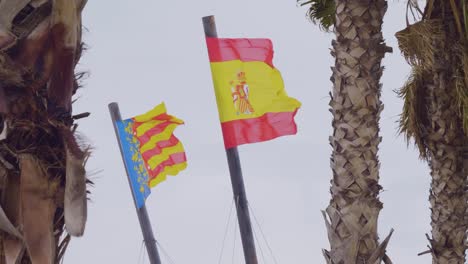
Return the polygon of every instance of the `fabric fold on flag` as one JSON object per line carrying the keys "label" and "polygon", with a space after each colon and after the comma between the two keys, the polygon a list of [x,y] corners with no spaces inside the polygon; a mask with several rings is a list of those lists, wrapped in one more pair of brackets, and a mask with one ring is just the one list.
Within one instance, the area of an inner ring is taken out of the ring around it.
{"label": "fabric fold on flag", "polygon": [[130,175],[131,183],[138,209],[143,205],[145,200],[151,192],[150,188],[154,187],[166,179],[168,175],[174,176],[187,167],[187,161],[184,147],[177,137],[173,134],[176,127],[184,123],[183,121],[173,116],[167,114],[165,105],[162,103],[149,112],[135,117],[117,122],[117,126],[124,153],[124,157]]}
{"label": "fabric fold on flag", "polygon": [[245,144],[266,141],[282,136],[297,134],[297,128],[294,118],[301,103],[297,100],[288,96],[284,88],[283,80],[280,73],[273,65],[273,46],[270,39],[246,39],[206,38],[218,108],[224,138],[225,148],[230,148]]}

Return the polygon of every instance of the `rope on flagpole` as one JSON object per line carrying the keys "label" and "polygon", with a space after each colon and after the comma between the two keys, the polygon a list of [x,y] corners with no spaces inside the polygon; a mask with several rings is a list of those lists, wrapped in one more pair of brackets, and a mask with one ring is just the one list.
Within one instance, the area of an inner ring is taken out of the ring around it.
{"label": "rope on flagpole", "polygon": [[[147,255],[145,254],[143,254],[142,263],[145,264],[146,263],[146,259]],[[144,240],[143,239],[143,241],[144,241]]]}
{"label": "rope on flagpole", "polygon": [[143,239],[140,247],[140,249],[138,259],[138,263],[141,264],[143,263],[143,251],[144,241]]}
{"label": "rope on flagpole", "polygon": [[253,230],[253,234],[256,241],[262,257],[263,261],[263,263],[267,263],[266,260],[265,256],[263,252],[261,244],[257,236],[257,231],[256,233],[255,227]]}
{"label": "rope on flagpole", "polygon": [[[237,234],[237,225],[234,225],[234,240],[233,244],[232,259],[232,264],[234,264],[235,256],[235,249]],[[238,198],[240,197],[236,196],[234,200],[236,205],[236,211],[238,207]],[[238,218],[238,216],[236,213],[236,218]]]}
{"label": "rope on flagpole", "polygon": [[161,243],[157,240],[156,239],[156,244],[158,245],[161,250],[161,251],[163,254],[171,264],[175,264],[175,263],[168,253],[164,248]]}
{"label": "rope on flagpole", "polygon": [[231,205],[229,214],[227,223],[225,229],[224,235],[222,243],[222,246],[218,262],[218,264],[221,264],[222,259],[225,245],[226,240],[228,231],[229,231],[229,226],[231,218],[234,205],[235,202],[233,198]]}
{"label": "rope on flagpole", "polygon": [[250,203],[248,203],[248,206],[253,216],[254,220],[256,223],[264,241],[273,259],[275,264],[278,264],[278,262],[274,255],[272,250],[264,233],[258,220]]}

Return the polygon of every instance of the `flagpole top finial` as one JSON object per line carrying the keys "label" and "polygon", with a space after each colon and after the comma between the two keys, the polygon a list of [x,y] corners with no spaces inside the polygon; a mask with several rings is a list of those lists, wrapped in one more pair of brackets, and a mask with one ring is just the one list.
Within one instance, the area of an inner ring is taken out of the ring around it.
{"label": "flagpole top finial", "polygon": [[205,34],[206,37],[217,37],[217,30],[216,28],[215,17],[212,15],[208,16],[206,16],[202,18]]}

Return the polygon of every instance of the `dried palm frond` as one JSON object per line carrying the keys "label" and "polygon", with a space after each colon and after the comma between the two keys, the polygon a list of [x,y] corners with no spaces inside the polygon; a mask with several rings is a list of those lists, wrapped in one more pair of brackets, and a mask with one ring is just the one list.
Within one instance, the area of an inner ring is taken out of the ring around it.
{"label": "dried palm frond", "polygon": [[462,48],[460,53],[461,55],[462,66],[464,79],[466,87],[468,87],[468,46],[465,45],[464,48]]}
{"label": "dried palm frond", "polygon": [[411,13],[414,20],[415,21],[416,21],[420,20],[423,15],[424,15],[422,10],[420,9],[419,4],[417,0],[407,0],[406,17],[406,22],[408,26],[410,23],[409,17],[409,13]]}
{"label": "dried palm frond", "polygon": [[308,10],[307,14],[311,21],[315,24],[319,24],[320,28],[325,31],[328,31],[334,26],[336,18],[336,8],[334,0],[296,0],[302,6],[309,6],[309,10]]}
{"label": "dried palm frond", "polygon": [[457,102],[456,106],[459,110],[459,113],[462,118],[464,132],[468,135],[468,90],[465,85],[464,79],[460,77],[456,77],[455,80],[455,90]]}
{"label": "dried palm frond", "polygon": [[461,67],[457,67],[457,69],[454,78],[454,96],[457,102],[458,112],[461,118],[463,125],[463,129],[466,135],[468,135],[468,50],[467,46],[463,47],[460,45],[453,50],[458,53],[458,58],[461,63]]}
{"label": "dried palm frond", "polygon": [[57,264],[63,262],[64,256],[69,245],[71,241],[71,237],[70,235],[66,233],[66,231],[64,227],[65,222],[64,217],[64,212],[63,208],[60,208],[57,212],[55,224],[54,228],[55,232],[56,240],[59,241],[56,253],[56,259],[55,263]]}
{"label": "dried palm frond", "polygon": [[48,1],[34,9],[31,5],[26,5],[16,16],[14,20],[12,21],[13,25],[12,30],[13,34],[19,38],[17,39],[22,39],[28,36],[33,30],[35,28],[45,19],[49,16],[52,10],[52,2]]}
{"label": "dried palm frond", "polygon": [[[9,137],[0,143],[0,155],[13,164],[12,170],[16,175],[22,170],[18,164],[16,157],[20,155],[29,155],[44,169],[46,177],[45,181],[56,187],[45,196],[53,199],[54,209],[49,220],[53,219],[53,241],[56,252],[48,255],[55,259],[54,263],[58,264],[63,258],[70,240],[70,235],[65,228],[64,203],[67,164],[66,159],[67,150],[78,156],[83,160],[83,164],[78,164],[84,168],[84,164],[89,154],[89,149],[84,143],[77,140],[75,132],[76,126],[75,120],[87,116],[87,114],[73,115],[67,108],[71,108],[71,100],[62,100],[59,93],[50,93],[57,96],[53,101],[49,93],[51,75],[56,76],[63,74],[63,68],[56,66],[63,51],[54,48],[60,41],[67,42],[60,36],[63,32],[59,30],[52,30],[54,43],[42,42],[34,38],[27,38],[22,40],[21,45],[14,46],[4,53],[0,51],[0,87],[4,88],[8,104],[8,112],[1,117],[9,121]],[[34,9],[26,7],[13,23],[12,32],[20,38],[24,38],[38,28],[45,31],[34,31],[46,35],[51,28],[47,27],[42,28],[36,26],[46,17],[50,15],[51,1],[47,1],[44,5]],[[71,49],[75,49],[74,58],[68,58],[64,60],[70,72],[64,75],[72,76],[74,69],[86,47],[82,44],[72,45]],[[65,85],[57,84],[56,89],[61,91],[67,88],[73,95],[80,86],[82,79],[86,77],[86,73],[75,72],[73,83],[67,81]],[[78,1],[78,9],[80,16],[68,30],[76,36],[76,43],[81,43],[81,30],[75,31],[81,24],[81,10],[86,1]],[[22,58],[29,45],[42,48],[33,49],[37,54],[29,54],[31,58]],[[25,264],[31,264],[32,255],[24,254],[18,263]],[[2,238],[4,234],[0,232],[0,263],[2,263]],[[61,2],[68,10],[70,1],[62,0]],[[81,191],[82,197],[86,197],[89,192],[85,189]],[[33,217],[25,217],[30,223],[38,220]],[[84,184],[88,185],[93,184],[88,179],[84,179]],[[52,222],[41,219],[43,225]],[[67,22],[68,16],[59,21]],[[56,103],[65,101],[64,106]],[[51,60],[52,52],[56,58]],[[84,198],[82,203],[86,203]]]}
{"label": "dried palm frond", "polygon": [[405,134],[408,144],[409,144],[411,138],[413,138],[417,147],[419,148],[421,158],[427,158],[427,143],[426,141],[427,129],[429,125],[429,119],[427,105],[428,107],[428,93],[427,86],[431,84],[431,79],[432,77],[431,72],[420,66],[413,66],[411,74],[404,86],[396,93],[404,100],[403,112],[400,117],[399,132]]}
{"label": "dried palm frond", "polygon": [[451,6],[453,15],[457,29],[457,30],[461,37],[464,33],[463,31],[462,22],[460,17],[458,7],[456,2],[455,4],[455,0],[449,0],[450,6]]}
{"label": "dried palm frond", "polygon": [[413,66],[418,65],[428,68],[434,64],[434,54],[436,51],[435,43],[444,38],[443,37],[443,23],[439,20],[423,20],[411,25],[395,34],[398,41],[399,47],[403,55],[409,64]]}
{"label": "dried palm frond", "polygon": [[7,86],[24,87],[23,74],[25,73],[20,69],[18,67],[10,58],[3,53],[0,53],[0,83],[3,87]]}
{"label": "dried palm frond", "polygon": [[434,8],[434,1],[436,0],[427,0],[427,1],[423,16],[423,19],[431,19],[432,12]]}
{"label": "dried palm frond", "polygon": [[465,40],[468,40],[468,2],[466,0],[462,0],[462,10],[464,22],[465,32]]}

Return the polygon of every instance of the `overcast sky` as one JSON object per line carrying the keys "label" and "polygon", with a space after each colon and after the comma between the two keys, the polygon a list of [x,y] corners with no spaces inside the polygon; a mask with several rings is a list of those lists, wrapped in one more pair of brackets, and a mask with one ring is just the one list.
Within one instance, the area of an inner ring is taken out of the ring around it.
{"label": "overcast sky", "polygon": [[[79,93],[80,98],[73,108],[75,113],[90,111],[92,116],[80,122],[80,131],[95,148],[87,168],[95,184],[92,191],[85,237],[73,240],[65,257],[65,264],[93,263],[138,264],[142,245],[142,236],[107,107],[110,102],[118,102],[124,119],[143,113],[162,101],[166,103],[169,113],[183,119],[187,124],[177,128],[176,133],[185,146],[189,165],[187,170],[158,186],[147,200],[147,207],[156,237],[176,264],[214,264],[218,263],[232,201],[232,194],[201,21],[202,16],[215,15],[220,37],[265,37],[273,40],[275,51],[274,64],[282,73],[288,93],[304,103],[296,118],[299,128],[298,135],[281,138],[268,142],[239,147],[249,202],[278,263],[288,264],[325,263],[320,249],[329,247],[321,211],[328,205],[331,174],[329,163],[331,151],[328,141],[331,130],[331,116],[329,112],[330,66],[334,63],[329,51],[332,34],[323,33],[306,19],[304,8],[299,8],[294,0],[237,0],[161,1],[155,0],[90,1],[84,11],[84,23],[88,29],[83,36],[89,47],[79,67],[92,73]],[[405,1],[390,1],[384,27],[384,35],[388,45],[394,47],[394,53],[386,55],[382,97],[385,107],[381,117],[381,133],[383,140],[380,146],[381,180],[384,190],[380,196],[384,206],[379,219],[379,234],[382,239],[392,227],[396,229],[387,252],[395,263],[429,263],[430,255],[418,257],[417,253],[426,250],[427,242],[424,235],[430,231],[429,205],[428,200],[430,178],[426,164],[419,160],[413,146],[407,147],[404,138],[397,133],[397,120],[403,104],[394,91],[402,85],[409,72],[409,67],[400,55],[394,34],[405,26]],[[221,263],[243,263],[238,233],[232,218]],[[258,249],[260,263],[273,263],[266,244],[257,245],[268,259],[264,262]],[[259,229],[253,219],[256,232],[261,238]],[[170,263],[161,252],[163,263]]]}

